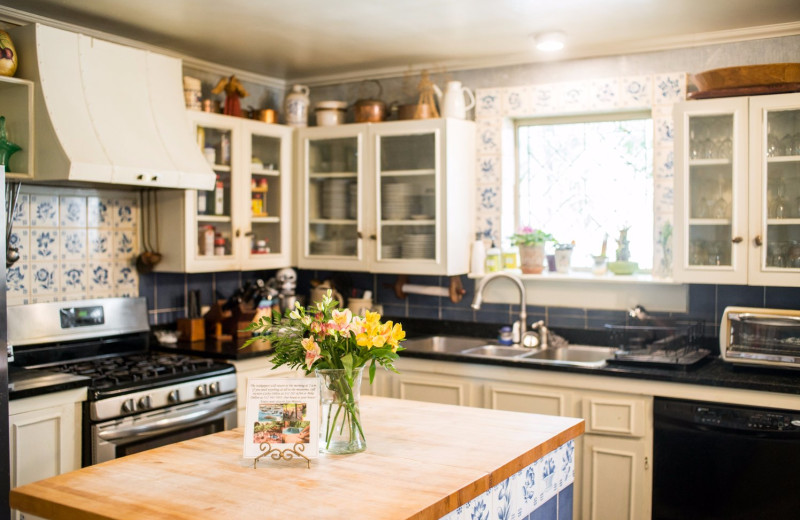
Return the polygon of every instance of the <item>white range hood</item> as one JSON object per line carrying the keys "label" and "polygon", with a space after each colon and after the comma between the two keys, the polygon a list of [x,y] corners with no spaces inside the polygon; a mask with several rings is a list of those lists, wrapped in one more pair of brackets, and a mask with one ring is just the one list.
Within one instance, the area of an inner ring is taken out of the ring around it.
{"label": "white range hood", "polygon": [[216,176],[204,158],[191,132],[184,106],[181,62],[177,59],[38,24],[32,24],[10,30],[19,54],[18,76],[35,82],[34,126],[35,148],[35,180],[70,181],[149,187],[212,190]]}

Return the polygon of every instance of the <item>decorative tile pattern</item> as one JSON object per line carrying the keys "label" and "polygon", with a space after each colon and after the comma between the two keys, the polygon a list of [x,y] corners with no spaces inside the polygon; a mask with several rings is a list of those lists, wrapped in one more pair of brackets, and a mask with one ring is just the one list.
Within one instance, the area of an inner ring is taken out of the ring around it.
{"label": "decorative tile pattern", "polygon": [[652,106],[653,100],[652,78],[649,76],[636,76],[634,77],[627,77],[621,78],[620,89],[620,106],[627,108],[648,108]]}
{"label": "decorative tile pattern", "polygon": [[653,105],[670,105],[679,102],[684,101],[686,97],[686,73],[670,73],[668,74],[662,74],[654,76],[654,94]]}
{"label": "decorative tile pattern", "polygon": [[478,121],[477,128],[477,148],[479,154],[499,154],[501,150],[501,119],[484,119]]}
{"label": "decorative tile pattern", "polygon": [[477,117],[487,117],[499,115],[501,110],[501,89],[476,89],[476,107],[475,109]]}
{"label": "decorative tile pattern", "polygon": [[57,259],[59,252],[59,233],[57,228],[40,228],[42,229],[33,228],[31,231],[31,260],[36,261],[49,260],[53,260]]}
{"label": "decorative tile pattern", "polygon": [[110,192],[106,195],[83,195],[73,189],[24,187],[31,191],[19,195],[14,214],[10,243],[19,249],[20,260],[7,271],[7,300],[9,305],[115,296],[138,296],[139,277],[134,268],[135,257],[138,253],[138,236],[139,202],[135,195],[128,192]]}
{"label": "decorative tile pattern", "polygon": [[[552,500],[572,500],[571,487],[574,481],[575,461],[575,440],[563,444],[540,459],[479,496],[441,518],[441,520],[527,520],[535,511],[546,512],[555,504]],[[555,510],[567,508],[567,504],[558,504]],[[555,516],[544,514],[548,520],[556,520]],[[565,492],[563,497],[559,496]]]}
{"label": "decorative tile pattern", "polygon": [[62,196],[60,199],[60,223],[61,227],[81,228],[85,228],[87,224],[86,197]]}
{"label": "decorative tile pattern", "polygon": [[531,90],[526,87],[516,87],[514,88],[503,89],[502,98],[502,107],[504,115],[513,116],[518,115],[522,116],[530,114],[530,96]]}
{"label": "decorative tile pattern", "polygon": [[43,195],[35,194],[30,196],[30,206],[31,218],[30,225],[33,227],[48,227],[53,228],[58,227],[59,223],[58,218],[59,203],[57,195]]}

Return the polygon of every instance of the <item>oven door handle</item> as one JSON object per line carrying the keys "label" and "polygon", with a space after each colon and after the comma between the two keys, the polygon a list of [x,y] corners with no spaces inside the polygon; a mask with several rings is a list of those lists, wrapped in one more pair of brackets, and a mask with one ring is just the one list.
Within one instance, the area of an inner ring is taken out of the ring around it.
{"label": "oven door handle", "polygon": [[203,409],[180,415],[176,417],[168,417],[151,423],[117,429],[112,429],[98,432],[98,437],[106,441],[112,441],[122,439],[139,439],[170,432],[201,420],[213,420],[219,418],[232,411],[236,410],[236,401],[229,401],[214,408]]}
{"label": "oven door handle", "polygon": [[750,313],[743,313],[738,316],[739,321],[765,325],[778,326],[796,326],[800,324],[800,317],[794,316],[772,316]]}

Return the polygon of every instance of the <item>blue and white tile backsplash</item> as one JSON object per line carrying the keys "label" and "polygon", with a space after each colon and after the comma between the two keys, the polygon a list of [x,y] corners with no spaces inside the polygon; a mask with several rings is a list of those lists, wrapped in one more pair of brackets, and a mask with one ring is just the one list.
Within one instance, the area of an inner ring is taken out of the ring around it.
{"label": "blue and white tile backsplash", "polygon": [[573,518],[573,488],[575,468],[575,441],[568,441],[522,470],[460,507],[444,516],[441,520],[526,520],[533,518],[544,520],[565,520]]}
{"label": "blue and white tile backsplash", "polygon": [[88,192],[65,188],[22,186],[14,213],[13,228],[9,241],[19,249],[20,260],[7,270],[7,304],[11,305],[117,296],[138,296],[138,275],[134,267],[138,248],[139,199],[137,193],[117,191]]}

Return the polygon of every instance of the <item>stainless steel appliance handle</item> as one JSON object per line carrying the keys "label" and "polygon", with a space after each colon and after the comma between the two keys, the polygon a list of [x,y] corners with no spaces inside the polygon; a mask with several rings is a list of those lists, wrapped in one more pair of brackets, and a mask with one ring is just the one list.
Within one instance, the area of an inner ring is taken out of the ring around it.
{"label": "stainless steel appliance handle", "polygon": [[800,324],[800,317],[792,316],[768,316],[749,313],[738,314],[737,320],[751,322],[767,325],[780,326],[795,326]]}
{"label": "stainless steel appliance handle", "polygon": [[173,431],[187,425],[203,420],[215,419],[222,416],[226,413],[236,410],[236,400],[227,402],[212,408],[202,409],[179,415],[175,417],[168,417],[151,423],[125,428],[107,430],[98,432],[98,437],[104,440],[109,441],[123,439],[140,438],[152,436]]}

